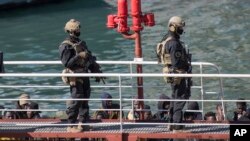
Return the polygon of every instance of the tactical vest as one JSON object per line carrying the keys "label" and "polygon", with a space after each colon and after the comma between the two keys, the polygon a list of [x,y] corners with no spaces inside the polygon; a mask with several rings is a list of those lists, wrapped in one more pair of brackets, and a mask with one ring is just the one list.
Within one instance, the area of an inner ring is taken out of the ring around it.
{"label": "tactical vest", "polygon": [[158,58],[159,56],[158,61],[158,63],[161,63],[167,66],[167,65],[171,65],[172,63],[170,55],[168,50],[165,49],[165,47],[166,43],[172,39],[172,37],[168,37],[167,39],[157,44],[156,51]]}
{"label": "tactical vest", "polygon": [[[65,40],[60,44],[67,44],[71,46],[75,50],[76,54],[80,54],[79,53],[84,51],[88,51],[86,47],[86,46],[83,45],[82,42],[74,43],[69,40]],[[65,84],[69,85],[74,86],[76,85],[76,81],[78,81],[82,82],[82,80],[80,79],[75,78],[77,77],[70,77],[62,76],[62,79]],[[78,65],[82,67],[78,69],[87,70],[88,66],[88,62],[87,62],[83,59],[78,59],[77,62]],[[62,71],[63,75],[65,73],[74,73],[75,70],[72,70],[68,68],[66,68]]]}
{"label": "tactical vest", "polygon": [[[162,63],[164,66],[162,71],[167,74],[170,73],[185,73],[186,71],[182,69],[180,69],[172,70],[172,68],[168,67],[172,65],[171,57],[169,52],[168,49],[165,48],[166,43],[174,38],[170,37],[168,37],[168,38],[160,43],[157,44],[157,49],[156,47],[157,55],[159,58],[158,63]],[[180,84],[182,77],[170,77],[164,76],[164,80],[168,83]],[[180,55],[182,61],[186,60],[187,58],[182,54],[186,54],[184,49],[183,49]]]}
{"label": "tactical vest", "polygon": [[[75,50],[76,54],[79,54],[81,52],[88,52],[87,48],[86,47],[81,41],[77,43],[74,43],[69,40],[65,40],[61,43],[63,44],[67,44],[71,46]],[[86,67],[86,61],[83,59],[78,59],[77,62],[78,65],[84,67],[82,66]]]}
{"label": "tactical vest", "polygon": [[72,46],[75,50],[77,54],[83,51],[87,51],[87,49],[85,45],[84,46],[83,41],[77,42],[79,43],[74,43],[71,41],[67,39],[63,41],[62,44],[68,44]]}

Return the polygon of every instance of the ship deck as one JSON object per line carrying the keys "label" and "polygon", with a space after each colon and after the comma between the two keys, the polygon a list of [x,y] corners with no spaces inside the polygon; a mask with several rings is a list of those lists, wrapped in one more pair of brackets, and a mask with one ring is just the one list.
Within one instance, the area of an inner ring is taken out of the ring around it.
{"label": "ship deck", "polygon": [[154,123],[149,121],[145,122],[141,121],[126,121],[122,122],[122,130],[118,120],[101,120],[103,121],[92,120],[87,123],[91,125],[91,130],[78,133],[68,133],[66,129],[67,128],[67,124],[66,120],[54,119],[34,119],[30,120],[20,119],[18,120],[0,120],[0,136],[5,137],[16,137],[14,138],[28,137],[32,139],[39,138],[44,138],[48,139],[53,138],[91,138],[105,138],[110,141],[114,140],[119,141],[135,141],[138,139],[158,139],[163,138],[196,139],[229,139],[229,127],[230,127],[228,122],[219,123],[215,124],[202,121],[195,121],[192,123],[186,124],[186,132],[181,132],[175,133],[166,129],[167,125],[163,123],[158,122],[154,122]]}

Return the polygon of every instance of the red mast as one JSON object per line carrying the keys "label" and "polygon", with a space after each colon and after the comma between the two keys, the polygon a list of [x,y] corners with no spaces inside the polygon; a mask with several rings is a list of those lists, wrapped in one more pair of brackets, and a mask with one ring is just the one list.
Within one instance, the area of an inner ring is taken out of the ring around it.
{"label": "red mast", "polygon": [[[110,28],[117,28],[117,32],[121,33],[125,39],[131,39],[135,40],[135,59],[138,60],[142,60],[141,36],[140,33],[143,29],[142,22],[146,26],[155,26],[154,15],[153,13],[147,13],[143,15],[141,9],[141,0],[131,0],[131,9],[132,25],[129,29],[127,22],[128,14],[128,7],[127,0],[118,0],[117,7],[117,15],[108,15],[107,20],[107,27]],[[137,77],[138,92],[138,97],[139,99],[143,99],[143,78],[141,77]],[[142,65],[138,63],[137,68],[137,73],[142,73]],[[139,104],[141,109],[144,109],[144,102],[140,100]],[[140,118],[144,120],[144,116],[141,112]],[[129,33],[130,30],[134,31],[132,32],[134,33]]]}

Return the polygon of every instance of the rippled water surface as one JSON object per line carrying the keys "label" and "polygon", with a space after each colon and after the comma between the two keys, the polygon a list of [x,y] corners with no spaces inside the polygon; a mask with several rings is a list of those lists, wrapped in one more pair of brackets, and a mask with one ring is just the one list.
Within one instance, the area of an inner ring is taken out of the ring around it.
{"label": "rippled water surface", "polygon": [[[116,13],[116,8],[114,2],[107,0],[107,3],[100,0],[75,0],[56,4],[47,5],[31,8],[27,8],[5,11],[0,11],[0,26],[1,30],[0,41],[0,50],[4,52],[4,61],[24,61],[33,60],[46,61],[50,60],[54,61],[59,60],[58,50],[58,46],[66,35],[63,30],[64,24],[68,19],[73,18],[79,19],[83,27],[81,37],[86,41],[89,47],[99,60],[133,60],[134,54],[134,41],[123,39],[117,32],[106,28],[106,16],[111,13]],[[156,44],[166,32],[166,27],[168,19],[174,15],[180,15],[186,20],[186,26],[185,33],[182,38],[188,46],[193,56],[193,61],[198,62],[210,62],[214,63],[220,67],[222,73],[239,74],[249,74],[250,65],[249,61],[250,45],[250,32],[249,28],[250,24],[250,0],[192,0],[188,1],[178,0],[141,0],[143,12],[154,12],[157,24],[153,27],[145,27],[142,33],[142,47],[144,60],[149,61],[157,61],[154,50]],[[69,88],[54,89],[46,88],[25,88],[11,87],[11,88],[0,88],[0,98],[16,98],[22,92],[26,92],[30,94],[32,98],[69,98]],[[226,78],[224,81],[225,99],[235,99],[242,97],[249,99],[250,83],[249,79],[236,79]],[[7,78],[1,78],[1,84],[6,85],[63,85],[60,78],[17,78],[9,77]],[[61,72],[63,66],[59,65],[52,66],[38,65],[15,66],[9,65],[5,67],[7,72],[15,73],[24,72],[34,72],[38,73],[47,72]],[[156,88],[146,87],[144,91],[145,98],[157,98],[161,92],[170,95],[169,87],[161,88]],[[218,84],[218,79],[205,79],[205,91],[219,91]],[[92,97],[99,97],[102,91],[110,91],[116,99],[118,96],[118,89],[114,88],[97,88],[92,91]],[[164,86],[164,81],[160,78],[145,78],[144,85],[149,86]],[[128,66],[103,66],[104,72],[128,72]],[[40,103],[41,108],[56,108],[65,109],[65,104],[61,102],[45,102]],[[149,73],[161,72],[161,66],[143,66],[143,72]],[[136,89],[131,89],[123,88],[123,97],[131,97],[136,93]],[[107,84],[113,85],[119,82],[114,78],[107,79]],[[199,98],[200,90],[193,90],[193,99]],[[124,84],[131,84],[130,78],[124,78]],[[216,99],[216,96],[205,95],[205,99]],[[206,73],[215,73],[214,69],[206,68]],[[6,104],[11,107],[11,102],[4,102],[0,101],[0,104]],[[96,108],[98,104],[91,102],[90,105]],[[210,109],[214,108],[213,103],[208,103]],[[156,108],[156,104],[152,102],[152,109]],[[234,104],[228,103],[229,107],[233,108]],[[92,85],[99,85],[93,81]],[[198,84],[198,79],[196,79],[195,84]],[[199,72],[195,68],[194,71]]]}

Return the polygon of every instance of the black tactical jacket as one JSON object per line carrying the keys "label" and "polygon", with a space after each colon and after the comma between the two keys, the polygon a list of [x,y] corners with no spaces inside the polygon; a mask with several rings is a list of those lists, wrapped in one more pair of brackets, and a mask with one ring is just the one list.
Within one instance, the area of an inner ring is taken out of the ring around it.
{"label": "black tactical jacket", "polygon": [[183,70],[187,71],[189,66],[188,63],[188,56],[186,50],[183,46],[180,40],[179,39],[180,37],[174,33],[169,32],[171,33],[168,34],[168,38],[170,35],[171,39],[171,40],[166,43],[165,47],[166,51],[168,51],[170,55],[172,64],[170,67],[171,68],[175,70]]}
{"label": "black tactical jacket", "polygon": [[[75,49],[69,44],[66,43],[62,43],[59,47],[59,52],[61,61],[64,66],[65,67],[70,69],[74,71],[75,72],[87,72],[87,66],[84,65],[84,63],[80,63],[82,64],[78,63],[83,60],[77,53]],[[73,43],[77,43],[81,42],[81,44],[87,48],[86,43],[78,38],[66,38],[66,40],[68,40]],[[87,64],[87,61],[86,62]]]}

